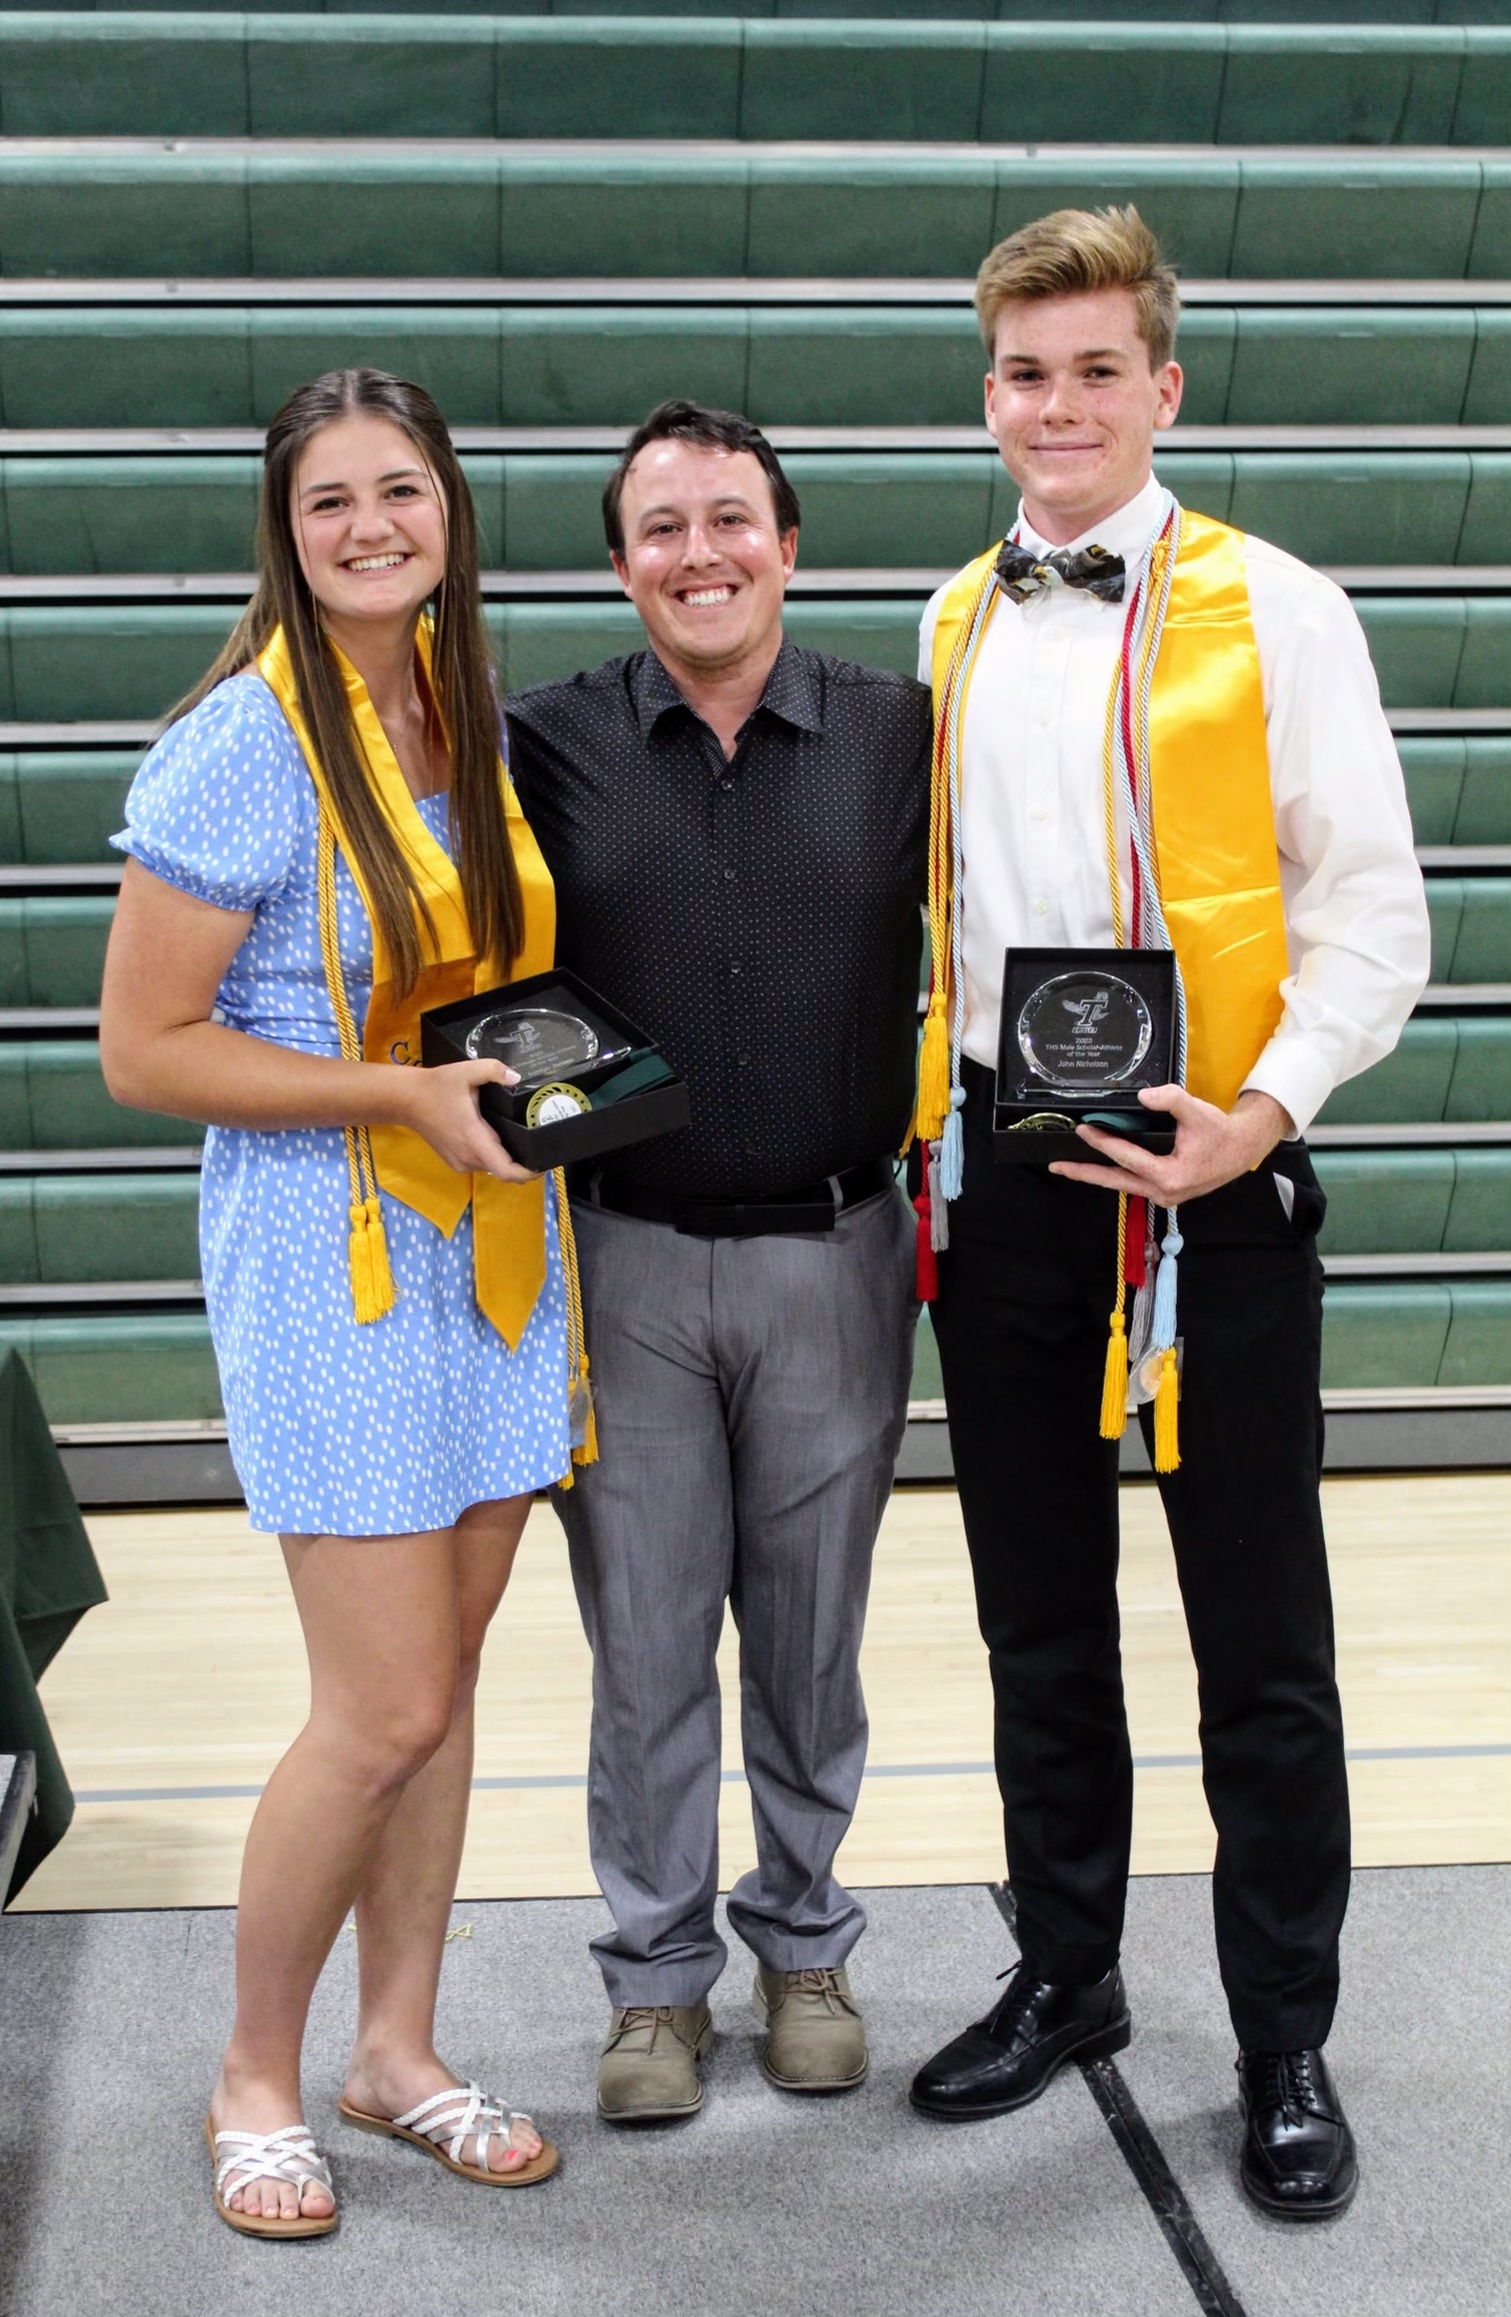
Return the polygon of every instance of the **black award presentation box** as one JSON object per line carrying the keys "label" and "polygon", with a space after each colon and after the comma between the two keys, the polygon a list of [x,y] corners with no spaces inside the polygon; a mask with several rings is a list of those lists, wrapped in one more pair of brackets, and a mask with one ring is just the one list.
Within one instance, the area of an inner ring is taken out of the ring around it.
{"label": "black award presentation box", "polygon": [[1172,1083],[1175,1051],[1175,959],[1169,950],[1014,948],[1005,957],[993,1127],[994,1156],[999,1160],[1044,1163],[1068,1158],[1097,1164],[1095,1152],[1075,1133],[1081,1122],[1097,1125],[1162,1155],[1174,1146],[1175,1121],[1166,1113],[1148,1110],[1138,1099],[1139,1089]]}
{"label": "black award presentation box", "polygon": [[480,1112],[518,1163],[540,1172],[628,1147],[688,1125],[690,1112],[687,1087],[649,1037],[572,973],[560,967],[432,1009],[420,1015],[422,1065],[435,1067],[471,1058],[497,1059],[518,1073],[517,1085],[488,1084],[480,1090]]}

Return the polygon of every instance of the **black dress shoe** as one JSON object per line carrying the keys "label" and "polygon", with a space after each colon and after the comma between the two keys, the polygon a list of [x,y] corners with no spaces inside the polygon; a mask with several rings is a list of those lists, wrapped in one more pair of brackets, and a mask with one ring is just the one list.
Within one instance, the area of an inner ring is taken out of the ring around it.
{"label": "black dress shoe", "polygon": [[1129,2045],[1131,2025],[1124,1983],[1118,1967],[1090,1986],[1059,1985],[1032,1978],[1021,1964],[1015,1968],[1010,1985],[991,2013],[937,2053],[916,2075],[909,2094],[915,2109],[950,2121],[988,2117],[1023,2106],[1038,2097],[1060,2066],[1071,2059],[1086,2060],[1110,2056]]}
{"label": "black dress shoe", "polygon": [[1344,2212],[1359,2185],[1354,2141],[1320,2050],[1304,2049],[1281,2053],[1255,2052],[1241,2054],[1237,2063],[1246,2128],[1241,2168],[1241,2183],[1253,2201],[1269,2213],[1292,2219],[1328,2218]]}

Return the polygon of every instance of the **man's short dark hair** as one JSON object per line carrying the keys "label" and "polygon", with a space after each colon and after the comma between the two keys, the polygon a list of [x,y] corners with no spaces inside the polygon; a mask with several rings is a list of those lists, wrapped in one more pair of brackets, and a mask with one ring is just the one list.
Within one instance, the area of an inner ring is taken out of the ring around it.
{"label": "man's short dark hair", "polygon": [[612,553],[624,554],[624,531],[621,508],[625,478],[634,459],[645,446],[661,440],[679,440],[700,446],[752,454],[761,466],[771,487],[777,531],[782,536],[800,526],[799,501],[769,441],[755,424],[740,414],[709,408],[684,399],[671,399],[657,406],[631,435],[602,493],[605,536]]}

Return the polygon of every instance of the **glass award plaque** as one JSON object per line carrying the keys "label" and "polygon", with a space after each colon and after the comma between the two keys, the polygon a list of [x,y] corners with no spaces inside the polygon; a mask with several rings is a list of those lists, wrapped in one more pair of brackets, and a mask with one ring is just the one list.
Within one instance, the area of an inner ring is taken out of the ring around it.
{"label": "glass award plaque", "polygon": [[421,1016],[421,1063],[438,1068],[466,1059],[496,1060],[514,1075],[509,1083],[486,1081],[477,1088],[478,1107],[511,1156],[536,1173],[600,1156],[685,1128],[691,1118],[688,1087],[651,1036],[567,968],[556,968],[425,1010]]}
{"label": "glass award plaque", "polygon": [[1175,961],[1171,952],[1120,949],[1026,948],[1006,952],[992,1130],[997,1157],[1043,1162],[1093,1157],[1076,1130],[1085,1122],[1159,1152],[1173,1147],[1173,1120],[1140,1104],[1139,1090],[1169,1084],[1174,1077]]}
{"label": "glass award plaque", "polygon": [[1151,1046],[1154,1025],[1150,1005],[1128,981],[1105,969],[1086,967],[1053,976],[1038,984],[1018,1014],[1015,1031],[1019,1053],[1033,1076],[1056,1094],[1099,1095],[1115,1093],[1134,1080]]}
{"label": "glass award plaque", "polygon": [[465,1042],[469,1058],[495,1060],[516,1071],[522,1085],[538,1085],[613,1057],[603,1052],[600,1037],[590,1024],[574,1014],[548,1007],[519,1006],[504,1008],[484,1016],[469,1028]]}

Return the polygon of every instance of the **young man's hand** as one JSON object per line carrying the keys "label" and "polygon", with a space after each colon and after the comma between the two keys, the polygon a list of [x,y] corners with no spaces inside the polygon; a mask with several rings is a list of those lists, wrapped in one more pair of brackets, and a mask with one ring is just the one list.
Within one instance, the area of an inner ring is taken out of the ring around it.
{"label": "young man's hand", "polygon": [[1296,1132],[1290,1116],[1273,1097],[1254,1089],[1243,1091],[1228,1113],[1173,1084],[1140,1091],[1140,1100],[1148,1109],[1169,1114],[1176,1120],[1175,1144],[1169,1154],[1161,1155],[1097,1127],[1082,1124],[1077,1134],[1108,1163],[1055,1162],[1048,1171],[1077,1181],[1145,1197],[1158,1206],[1178,1205],[1211,1191],[1251,1170],[1280,1142]]}

